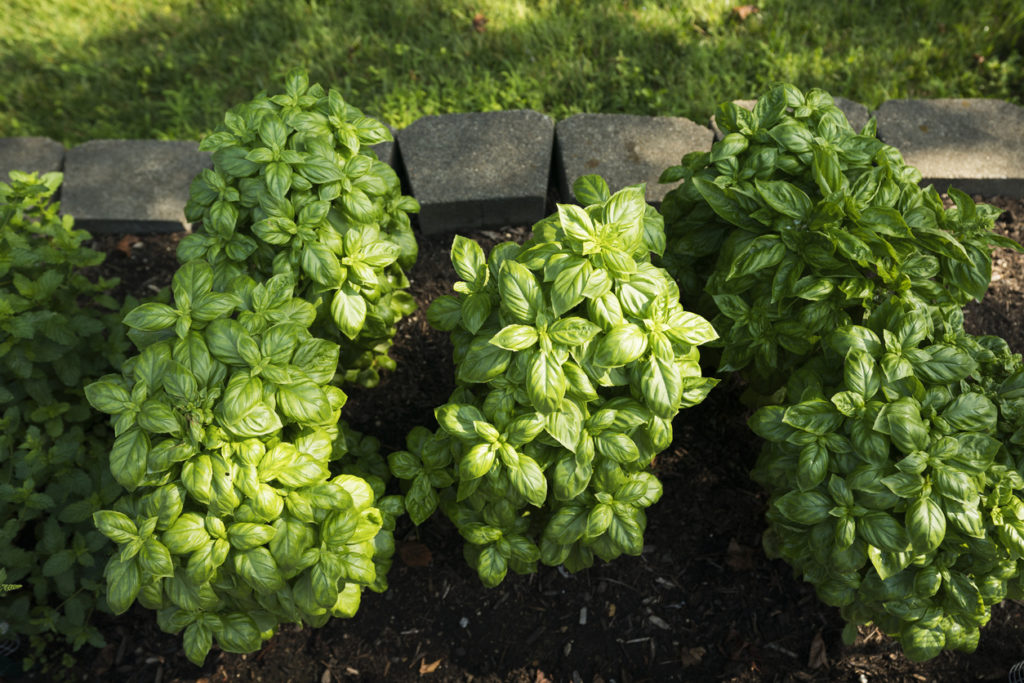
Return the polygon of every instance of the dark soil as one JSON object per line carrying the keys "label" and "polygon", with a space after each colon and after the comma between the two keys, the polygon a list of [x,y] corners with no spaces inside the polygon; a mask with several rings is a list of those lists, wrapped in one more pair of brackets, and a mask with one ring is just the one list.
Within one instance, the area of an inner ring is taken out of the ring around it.
{"label": "dark soil", "polygon": [[[366,593],[358,616],[315,629],[286,626],[258,654],[232,655],[213,650],[201,670],[185,660],[178,638],[159,632],[152,613],[137,607],[127,615],[101,623],[110,646],[100,652],[79,652],[80,672],[85,679],[120,681],[362,681],[487,682],[792,681],[1005,681],[1011,665],[1024,658],[1024,604],[1010,601],[996,607],[975,654],[946,653],[923,665],[906,661],[895,642],[868,627],[849,648],[841,643],[842,620],[835,609],[824,606],[784,562],[767,559],[759,546],[767,497],[748,476],[760,446],[747,428],[737,388],[723,382],[702,405],[682,412],[676,420],[674,444],[655,461],[666,492],[650,512],[644,552],[574,575],[545,566],[532,576],[510,576],[497,589],[485,589],[462,559],[460,536],[439,516],[417,528],[406,522],[398,528],[399,552],[385,594]],[[423,310],[432,298],[449,291],[454,275],[447,258],[452,236],[420,237],[420,261],[409,277],[421,311],[402,323],[392,354],[399,367],[374,390],[353,390],[344,416],[356,428],[380,436],[386,450],[402,448],[405,434],[416,424],[432,426],[432,409],[445,401],[454,383],[448,338],[427,326]],[[970,331],[1004,336],[1016,352],[1024,351],[1024,256],[1001,250],[995,256],[992,288],[986,300],[967,309]],[[176,236],[104,236],[94,245],[109,254],[105,273],[123,278],[121,292],[145,296],[170,282]],[[1014,239],[1024,239],[1024,202],[989,198],[1004,210],[996,229]],[[471,235],[489,247],[499,240],[524,238],[525,228]]]}

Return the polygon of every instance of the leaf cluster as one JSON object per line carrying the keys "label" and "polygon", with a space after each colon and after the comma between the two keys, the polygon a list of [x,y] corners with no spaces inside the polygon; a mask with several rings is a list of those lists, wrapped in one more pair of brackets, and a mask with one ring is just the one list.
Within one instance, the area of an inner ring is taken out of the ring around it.
{"label": "leaf cluster", "polygon": [[558,212],[535,225],[530,239],[524,245],[508,242],[495,246],[487,259],[477,243],[457,236],[452,245],[452,262],[459,277],[454,294],[441,296],[427,310],[431,325],[451,333],[458,387],[448,402],[435,410],[439,430],[413,429],[407,440],[407,449],[388,456],[392,472],[407,483],[406,506],[415,524],[425,521],[439,505],[466,539],[465,556],[487,586],[498,585],[508,571],[533,572],[538,561],[575,570],[591,566],[595,554],[605,560],[641,552],[646,521],[644,510],[661,496],[661,484],[648,469],[654,456],[672,442],[672,419],[680,409],[700,402],[716,381],[700,376],[698,346],[717,337],[709,322],[682,309],[677,288],[664,270],[651,264],[651,253],[662,253],[664,238],[661,216],[644,202],[643,186],[631,186],[612,195],[603,179],[587,175],[576,182],[575,195],[590,206],[559,205]]}
{"label": "leaf cluster", "polygon": [[420,208],[414,198],[402,195],[399,179],[390,166],[379,161],[370,147],[392,139],[389,129],[344,101],[339,92],[309,84],[304,71],[294,71],[287,77],[285,93],[268,96],[263,93],[225,113],[224,123],[202,141],[199,148],[212,153],[214,168],[202,171],[193,181],[185,211],[189,220],[199,222],[199,228],[180,242],[179,261],[204,259],[213,266],[215,283],[222,289],[241,273],[262,281],[275,274],[293,273],[297,295],[318,306],[317,335],[339,342],[346,381],[373,387],[379,380],[378,369],[393,369],[394,363],[387,355],[399,319],[415,310],[404,271],[413,265],[418,251],[407,214]]}
{"label": "leaf cluster", "polygon": [[752,475],[771,492],[765,547],[772,554],[786,559],[827,604],[839,607],[848,623],[846,637],[855,637],[857,624],[873,623],[899,639],[908,658],[921,661],[935,656],[943,649],[974,651],[992,605],[1020,593],[1024,553],[1024,480],[1020,475],[1020,426],[1024,424],[1020,389],[1024,376],[1020,360],[999,337],[973,337],[963,332],[960,309],[922,311],[894,298],[874,311],[864,326],[846,325],[826,337],[824,353],[793,374],[788,386],[789,403],[761,408],[751,417],[751,428],[767,441]]}
{"label": "leaf cluster", "polygon": [[838,606],[848,623],[843,637],[855,638],[857,624],[874,623],[900,641],[909,659],[929,659],[945,649],[974,650],[992,605],[1019,590],[1023,480],[1016,448],[1021,411],[1010,399],[1022,364],[998,337],[972,337],[963,330],[963,304],[984,295],[990,282],[992,246],[1022,247],[991,232],[996,211],[951,188],[952,207],[947,209],[933,187],[919,188],[920,172],[906,165],[897,150],[876,139],[873,121],[857,134],[826,92],[780,85],[758,100],[753,111],[723,103],[716,117],[725,135],[708,153],[690,154],[661,178],[686,181],[666,198],[667,269],[679,275],[684,297],[698,299],[722,334],[720,370],[739,373],[769,402],[751,417],[750,427],[766,441],[752,475],[771,493],[764,544],[769,554],[786,559],[827,604]]}
{"label": "leaf cluster", "polygon": [[838,327],[859,323],[893,295],[913,306],[960,305],[984,295],[991,275],[991,245],[1020,249],[1016,243],[991,232],[997,209],[974,203],[964,192],[949,189],[956,206],[946,209],[934,187],[919,188],[920,172],[906,164],[897,150],[876,138],[874,119],[858,134],[828,94],[818,89],[804,93],[789,85],[780,85],[759,99],[751,112],[730,102],[718,107],[717,122],[725,136],[707,152],[694,152],[663,173],[662,182],[686,180],[666,196],[663,206],[668,244],[663,264],[678,279],[685,301],[696,301],[722,335],[721,371],[741,371],[766,396],[784,385],[789,373],[815,354],[821,338]]}
{"label": "leaf cluster", "polygon": [[77,649],[86,643],[102,647],[104,638],[88,621],[94,609],[103,609],[102,564],[108,549],[106,539],[91,526],[90,514],[115,500],[119,489],[104,466],[109,430],[90,410],[81,386],[120,366],[129,344],[119,330],[115,302],[107,293],[116,280],[90,280],[84,270],[102,262],[103,254],[83,246],[90,234],[74,228],[72,217],[58,215],[59,205],[51,199],[62,181],[61,173],[31,174],[12,171],[10,184],[0,182],[0,553],[8,582],[25,586],[0,604],[0,620],[16,633],[29,634],[34,640],[56,633]]}
{"label": "leaf cluster", "polygon": [[[123,319],[141,352],[125,362],[122,374],[107,376],[85,388],[92,406],[110,415],[116,437],[110,451],[110,470],[129,494],[93,516],[97,528],[119,547],[106,566],[107,601],[116,614],[124,612],[135,601],[157,611],[161,629],[183,635],[187,657],[202,664],[215,639],[225,652],[252,652],[283,622],[323,625],[330,616],[353,616],[365,586],[381,590],[393,545],[390,533],[402,502],[396,497],[383,497],[383,477],[345,473],[339,462],[352,447],[360,458],[373,457],[376,443],[364,443],[339,420],[346,395],[334,385],[339,345],[311,334],[318,312],[313,304],[294,295],[296,287],[289,272],[258,282],[242,274],[224,291],[215,290],[215,267],[200,259],[180,266],[172,281],[173,305],[150,301],[132,310]],[[349,457],[356,470],[361,459]]]}

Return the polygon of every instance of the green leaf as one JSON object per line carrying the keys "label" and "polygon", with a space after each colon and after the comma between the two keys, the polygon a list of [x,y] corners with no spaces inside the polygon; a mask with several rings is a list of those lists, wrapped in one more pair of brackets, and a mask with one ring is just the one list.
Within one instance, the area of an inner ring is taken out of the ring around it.
{"label": "green leaf", "polygon": [[250,550],[268,543],[274,538],[276,531],[274,527],[264,524],[244,522],[238,522],[227,527],[228,540],[233,547],[239,550]]}
{"label": "green leaf", "polygon": [[366,301],[362,295],[347,292],[344,287],[336,291],[331,303],[331,314],[339,330],[350,339],[356,339],[364,327],[367,314],[367,308]]}
{"label": "green leaf", "polygon": [[456,375],[457,380],[469,383],[481,383],[486,382],[504,373],[511,360],[511,352],[491,344],[489,335],[481,335],[474,338],[470,344],[465,356],[457,366]]}
{"label": "green leaf", "polygon": [[189,512],[181,515],[162,535],[162,541],[173,555],[184,555],[195,551],[203,547],[209,542],[210,538],[205,528],[203,518],[198,514]]}
{"label": "green leaf", "polygon": [[858,521],[857,528],[860,536],[868,543],[882,550],[899,553],[907,550],[910,543],[906,530],[895,518],[885,512],[873,511],[865,514]]}
{"label": "green leaf", "polygon": [[903,625],[899,639],[905,656],[911,661],[922,662],[934,658],[941,652],[945,642],[945,636],[941,628],[922,628],[915,623],[911,622]]}
{"label": "green leaf", "polygon": [[258,650],[261,644],[260,631],[253,619],[245,614],[236,612],[227,614],[222,617],[222,625],[219,630],[215,629],[215,635],[220,646],[225,652],[242,653],[249,653]]}
{"label": "green leaf", "polygon": [[265,167],[265,176],[267,188],[272,196],[280,198],[285,197],[292,184],[293,172],[290,164],[278,161],[269,163]]}
{"label": "green leaf", "polygon": [[543,413],[548,413],[559,409],[565,394],[567,384],[565,375],[560,364],[553,355],[539,350],[534,355],[528,371],[526,388],[528,396],[534,408]]}
{"label": "green leaf", "polygon": [[338,287],[342,284],[344,277],[341,265],[336,254],[319,242],[313,241],[305,243],[301,251],[301,263],[303,271],[316,282],[328,288]]}
{"label": "green leaf", "polygon": [[131,398],[127,390],[122,386],[112,381],[101,380],[85,386],[85,393],[88,401],[96,409],[109,414],[117,414],[125,411],[131,406]]}
{"label": "green leaf", "polygon": [[782,421],[786,424],[806,432],[820,436],[824,436],[836,430],[842,422],[843,417],[830,402],[823,399],[813,399],[786,408]]}
{"label": "green leaf", "polygon": [[[461,308],[461,318],[463,326],[471,333],[476,334],[486,322],[491,312],[491,299],[489,293],[477,293],[471,294],[462,299]],[[489,272],[486,269],[482,272]]]}
{"label": "green leaf", "polygon": [[284,415],[296,422],[309,425],[316,424],[322,424],[329,420],[332,412],[330,401],[322,388],[313,382],[306,380],[287,385],[280,385],[277,392],[278,405]]}
{"label": "green leaf", "polygon": [[805,192],[791,183],[784,181],[763,180],[755,179],[755,185],[759,194],[772,209],[792,218],[804,221],[809,215],[813,206],[812,202]]}
{"label": "green leaf", "polygon": [[746,243],[744,247],[735,255],[725,279],[740,278],[778,265],[788,252],[785,246],[777,235],[761,235]]}
{"label": "green leaf", "polygon": [[244,581],[258,593],[271,593],[279,590],[283,587],[284,583],[273,557],[267,548],[260,547],[249,550],[233,553],[233,565],[235,570]]}
{"label": "green leaf", "polygon": [[967,432],[989,432],[995,428],[998,412],[995,405],[990,399],[979,393],[969,392],[956,397],[941,413],[941,417],[947,421],[952,429]]}
{"label": "green leaf", "polygon": [[148,575],[157,578],[174,576],[174,569],[170,553],[167,547],[152,536],[145,541],[138,555],[140,568]]}
{"label": "green leaf", "polygon": [[919,554],[926,554],[938,549],[944,539],[946,531],[946,521],[944,513],[938,505],[929,498],[919,498],[907,507],[906,518],[906,530],[915,552]]}
{"label": "green leaf", "polygon": [[146,331],[158,331],[174,326],[179,317],[178,311],[168,305],[154,302],[149,302],[137,306],[124,317],[124,324],[134,329]]}
{"label": "green leaf", "polygon": [[467,440],[474,440],[477,436],[474,424],[478,422],[486,422],[484,415],[474,406],[467,404],[447,403],[435,409],[435,416],[439,425],[447,432],[452,435]]}
{"label": "green leaf", "polygon": [[459,299],[451,295],[443,295],[432,300],[427,310],[427,319],[430,325],[436,329],[443,331],[452,331],[457,327],[461,320],[462,307]]}
{"label": "green leaf", "polygon": [[579,176],[573,184],[573,193],[579,203],[584,206],[601,203],[607,200],[610,196],[610,190],[608,184],[601,176],[594,174]]}
{"label": "green leaf", "polygon": [[513,324],[505,327],[490,339],[490,343],[498,347],[511,351],[521,351],[527,349],[536,344],[538,337],[536,329],[527,325],[517,325]]}
{"label": "green leaf", "polygon": [[601,328],[588,320],[578,317],[569,317],[558,320],[548,328],[548,334],[552,341],[570,347],[582,345],[590,341],[600,332]]}
{"label": "green leaf", "polygon": [[500,584],[507,572],[508,565],[507,560],[497,549],[496,544],[492,544],[482,548],[477,559],[476,565],[479,577],[485,586],[493,588]]}
{"label": "green leaf", "polygon": [[637,461],[640,457],[640,451],[635,441],[627,435],[619,432],[604,431],[595,438],[597,450],[600,454],[616,462],[623,464]]}
{"label": "green leaf", "polygon": [[150,447],[149,439],[146,433],[137,427],[133,427],[116,438],[113,444],[110,455],[110,470],[117,482],[129,491],[134,491],[143,481],[146,475],[147,459]]}
{"label": "green leaf", "polygon": [[578,206],[557,204],[559,222],[565,234],[579,241],[591,240],[595,235],[595,230],[593,222],[587,212]]}
{"label": "green leaf", "polygon": [[810,526],[823,521],[829,517],[829,510],[834,506],[829,498],[817,491],[791,491],[774,501],[774,505],[785,518],[799,524]]}
{"label": "green leaf", "polygon": [[105,569],[105,574],[107,581],[107,591],[106,600],[114,614],[121,614],[128,610],[141,589],[141,572],[136,556],[124,562],[116,554],[108,562]]}
{"label": "green leaf", "polygon": [[186,628],[183,635],[183,645],[187,657],[191,662],[197,666],[202,666],[212,646],[212,638],[213,634],[210,628],[200,621],[195,621]]}
{"label": "green leaf", "polygon": [[97,529],[111,540],[120,545],[126,544],[138,537],[138,530],[135,524],[123,513],[110,510],[100,510],[92,514],[93,522]]}
{"label": "green leaf", "polygon": [[640,358],[646,352],[648,343],[644,330],[637,325],[630,323],[625,323],[614,327],[598,341],[593,354],[594,363],[601,367],[609,368],[620,367]]}
{"label": "green leaf", "polygon": [[483,476],[489,472],[494,464],[496,452],[496,444],[481,443],[475,445],[466,452],[459,461],[458,469],[460,478],[469,481]]}
{"label": "green leaf", "polygon": [[540,508],[545,502],[547,495],[547,481],[540,467],[535,460],[525,455],[519,455],[518,467],[509,469],[509,477],[514,489],[531,504]]}
{"label": "green leaf", "polygon": [[525,324],[533,324],[541,304],[541,295],[540,288],[531,272],[523,265],[514,261],[506,261],[502,266],[499,278],[499,289],[501,296],[502,306],[517,322]]}
{"label": "green leaf", "polygon": [[641,386],[644,400],[647,406],[657,415],[666,419],[672,419],[678,411],[682,396],[683,386],[678,367],[675,363],[652,355],[643,366],[641,377]]}
{"label": "green leaf", "polygon": [[457,234],[453,240],[451,251],[451,260],[458,276],[464,281],[473,285],[471,291],[477,291],[486,283],[488,276],[487,264],[483,251],[477,242]]}

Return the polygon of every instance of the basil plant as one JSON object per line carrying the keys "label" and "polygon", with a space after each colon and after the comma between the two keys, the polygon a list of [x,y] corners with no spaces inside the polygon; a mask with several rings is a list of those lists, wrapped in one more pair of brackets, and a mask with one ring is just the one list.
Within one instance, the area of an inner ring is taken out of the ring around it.
{"label": "basil plant", "polygon": [[89,279],[88,268],[102,263],[104,255],[85,246],[90,234],[74,227],[73,217],[58,215],[59,204],[51,200],[63,178],[58,172],[41,176],[13,171],[9,183],[0,183],[0,560],[7,576],[0,583],[23,584],[23,588],[0,602],[0,631],[28,636],[34,650],[42,651],[54,635],[64,638],[76,650],[86,643],[102,647],[105,639],[89,621],[94,609],[104,610],[102,565],[110,546],[91,524],[91,513],[116,500],[120,490],[104,465],[110,433],[87,403],[81,386],[119,367],[129,346],[117,319],[117,304],[107,293],[117,280]]}
{"label": "basil plant", "polygon": [[431,325],[451,333],[458,387],[447,403],[435,409],[439,430],[414,429],[407,438],[408,449],[389,455],[390,470],[406,483],[406,506],[414,523],[424,522],[439,505],[466,539],[465,555],[485,585],[497,586],[509,571],[534,572],[538,561],[575,570],[591,566],[595,555],[604,560],[641,553],[646,519],[644,510],[659,499],[663,487],[650,469],[653,457],[672,443],[672,419],[680,409],[701,402],[716,380],[700,377],[698,346],[718,336],[705,319],[683,310],[675,284],[664,270],[651,265],[651,255],[665,248],[661,216],[644,202],[644,186],[633,186],[611,195],[603,178],[586,175],[575,184],[575,195],[590,206],[559,205],[558,212],[535,225],[530,239],[524,245],[508,242],[495,246],[487,259],[477,243],[457,236],[452,245],[452,262],[459,277],[454,294],[438,297],[427,310]]}
{"label": "basil plant", "polygon": [[663,205],[668,243],[663,263],[680,284],[683,298],[709,317],[722,337],[720,367],[722,371],[741,371],[756,390],[767,396],[783,386],[790,373],[815,354],[822,337],[838,327],[860,323],[876,306],[894,296],[914,306],[961,305],[984,296],[991,275],[991,245],[1021,249],[1015,242],[991,232],[997,208],[976,204],[963,192],[948,190],[956,206],[946,210],[935,188],[919,188],[920,172],[905,164],[897,149],[876,139],[874,120],[857,133],[828,94],[818,89],[805,94],[789,84],[769,90],[750,112],[732,103],[721,104],[715,117],[725,136],[707,152],[693,152],[662,174],[662,182],[686,180],[666,196]]}
{"label": "basil plant", "polygon": [[[338,422],[346,394],[331,384],[337,370],[339,345],[310,333],[318,315],[316,305],[295,295],[294,273],[280,273],[262,282],[238,275],[226,289],[216,287],[216,267],[202,260],[182,265],[172,279],[173,304],[147,302],[134,309],[123,319],[141,352],[126,362],[121,375],[109,375],[85,387],[91,405],[110,415],[116,437],[109,455],[110,471],[128,493],[112,507],[93,514],[95,525],[119,547],[106,566],[107,601],[116,614],[124,612],[135,601],[157,611],[160,628],[175,633],[183,631],[186,655],[201,665],[215,640],[225,652],[252,652],[283,622],[323,625],[330,617],[354,615],[365,587],[381,589],[391,551],[394,516],[402,511],[399,497],[382,497],[384,481],[380,476],[345,473],[345,467],[358,468],[373,447]],[[346,454],[355,445],[359,458]]]}
{"label": "basil plant", "polygon": [[379,369],[393,369],[394,361],[387,356],[398,320],[416,309],[404,271],[414,264],[418,250],[407,214],[420,208],[414,198],[402,195],[399,179],[390,166],[378,160],[370,146],[393,139],[387,127],[345,102],[338,92],[309,84],[306,74],[296,70],[287,77],[285,93],[269,96],[262,94],[226,113],[223,124],[201,142],[200,150],[212,152],[213,168],[205,170],[194,179],[185,211],[187,219],[198,222],[198,228],[180,242],[178,254],[181,263],[201,258],[212,264],[216,285],[223,290],[241,273],[262,281],[275,274],[292,273],[297,295],[318,307],[314,334],[339,342],[345,381],[371,387],[379,381]]}
{"label": "basil plant", "polygon": [[767,441],[752,475],[771,493],[764,544],[769,554],[787,560],[826,604],[839,607],[848,624],[843,636],[852,643],[858,624],[872,623],[899,640],[908,659],[925,660],[945,649],[974,651],[993,604],[1023,594],[1021,569],[1024,556],[1024,480],[1021,476],[1024,415],[1024,368],[999,337],[972,337],[963,332],[961,310],[953,305],[922,310],[894,297],[876,309],[863,325],[844,325],[825,337],[825,351],[794,373],[788,384],[788,404],[761,407],[749,421],[753,430]]}

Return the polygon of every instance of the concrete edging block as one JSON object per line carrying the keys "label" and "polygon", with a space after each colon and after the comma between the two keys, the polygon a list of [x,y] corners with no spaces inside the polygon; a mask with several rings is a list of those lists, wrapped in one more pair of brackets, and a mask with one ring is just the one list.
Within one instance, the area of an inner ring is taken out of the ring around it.
{"label": "concrete edging block", "polygon": [[64,145],[47,137],[15,137],[13,138],[0,138],[0,182],[9,182],[10,171],[37,172],[41,175],[50,172],[58,172],[63,169],[65,153]]}
{"label": "concrete edging block", "polygon": [[607,181],[612,192],[640,182],[646,183],[646,198],[649,203],[659,205],[667,192],[679,184],[658,184],[658,178],[665,169],[678,163],[685,154],[694,151],[709,151],[712,143],[712,131],[682,117],[660,117],[617,114],[576,114],[556,124],[557,181],[563,201],[576,201],[571,189],[577,177],[589,174],[599,174]]}
{"label": "concrete edging block", "polygon": [[554,135],[554,123],[549,117],[531,110],[506,111],[425,116],[397,133],[397,144],[411,192],[420,203],[419,224],[425,234],[513,225],[532,224],[544,217]]}
{"label": "concrete edging block", "polygon": [[209,154],[198,150],[198,143],[192,141],[120,140],[93,140],[68,150],[65,162],[65,175],[62,198],[62,213],[72,214],[80,227],[97,232],[149,233],[181,231],[188,225],[184,215],[184,206],[188,199],[191,180],[205,168],[213,168]]}
{"label": "concrete edging block", "polygon": [[919,169],[925,184],[933,184],[938,191],[945,192],[950,185],[971,194],[998,195],[1024,198],[1024,108],[1004,101],[991,99],[944,99],[916,100],[909,99],[885,101],[876,113],[879,138],[899,149],[907,163]]}

